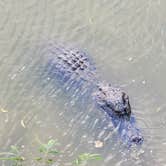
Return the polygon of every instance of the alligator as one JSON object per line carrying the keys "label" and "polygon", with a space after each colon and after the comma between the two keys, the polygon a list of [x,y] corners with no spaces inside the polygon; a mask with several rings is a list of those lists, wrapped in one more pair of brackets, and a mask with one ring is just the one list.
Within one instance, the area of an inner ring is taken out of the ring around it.
{"label": "alligator", "polygon": [[130,146],[133,145],[141,145],[144,139],[140,130],[137,126],[134,114],[131,110],[130,102],[129,101],[129,97],[124,91],[119,88],[115,87],[110,84],[106,82],[101,80],[96,69],[95,65],[93,61],[88,54],[80,49],[72,47],[56,44],[50,44],[46,47],[46,51],[44,52],[44,56],[46,63],[44,67],[45,74],[48,79],[54,79],[59,81],[60,85],[65,87],[67,90],[71,89],[75,90],[72,92],[79,92],[79,97],[80,95],[84,96],[88,91],[88,96],[90,96],[95,104],[99,110],[103,111],[109,118],[112,122],[113,126],[117,129],[120,139],[121,138],[122,142]]}

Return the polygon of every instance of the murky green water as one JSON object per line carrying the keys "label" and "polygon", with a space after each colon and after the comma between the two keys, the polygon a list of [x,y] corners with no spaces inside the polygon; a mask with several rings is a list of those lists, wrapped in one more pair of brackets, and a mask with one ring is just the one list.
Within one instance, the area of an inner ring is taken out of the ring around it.
{"label": "murky green water", "polygon": [[[163,0],[128,0],[124,1],[118,0],[95,0],[91,1],[87,0],[27,0],[0,0],[0,104],[1,108],[0,117],[0,151],[3,152],[8,150],[11,144],[22,146],[23,155],[28,159],[22,165],[43,165],[34,161],[34,157],[39,156],[37,138],[45,142],[51,138],[59,140],[60,144],[57,149],[63,152],[54,158],[57,162],[52,165],[64,166],[71,165],[71,162],[80,154],[85,152],[90,153],[99,153],[104,160],[91,162],[86,165],[95,166],[129,166],[133,165],[146,166],[152,165],[157,166],[166,166],[166,128],[166,103],[166,80],[165,76],[166,66],[166,2]],[[39,77],[40,69],[40,58],[38,52],[43,49],[37,47],[38,43],[50,41],[48,40],[54,40],[71,44],[76,45],[88,51],[96,63],[96,65],[104,79],[114,84],[124,88],[129,94],[133,109],[136,115],[138,123],[143,132],[145,141],[141,149],[134,149],[130,151],[123,147],[117,139],[116,133],[109,131],[108,124],[104,128],[103,125],[105,120],[104,116],[89,104],[79,110],[77,106],[72,106],[73,103],[57,89],[50,84],[43,88]],[[95,148],[94,142],[97,140],[104,142],[103,148]],[[1,161],[1,165],[11,165],[11,163]]]}

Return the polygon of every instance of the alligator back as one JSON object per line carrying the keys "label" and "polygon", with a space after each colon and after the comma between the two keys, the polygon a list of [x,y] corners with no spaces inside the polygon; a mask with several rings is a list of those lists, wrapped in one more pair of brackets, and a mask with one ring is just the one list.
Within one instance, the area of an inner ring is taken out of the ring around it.
{"label": "alligator back", "polygon": [[92,92],[93,87],[96,87],[97,81],[97,74],[95,66],[92,60],[85,52],[80,50],[76,48],[68,47],[56,44],[53,44],[46,47],[46,52],[45,50],[44,57],[46,62],[46,66],[44,68],[44,75],[47,76],[47,79],[56,80],[61,86],[65,87],[65,90],[70,90],[74,91],[79,90],[79,92],[83,92],[81,94],[87,93],[87,91]]}

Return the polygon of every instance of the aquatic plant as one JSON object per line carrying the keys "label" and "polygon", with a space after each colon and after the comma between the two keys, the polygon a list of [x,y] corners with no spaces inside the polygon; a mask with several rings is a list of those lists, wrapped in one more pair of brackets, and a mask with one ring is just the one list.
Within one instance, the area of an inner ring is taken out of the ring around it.
{"label": "aquatic plant", "polygon": [[[56,146],[59,144],[57,140],[51,139],[46,143],[42,143],[38,138],[37,141],[39,144],[39,146],[37,150],[39,153],[38,157],[30,157],[32,160],[32,158],[37,162],[46,165],[50,165],[56,162],[55,156],[56,158],[59,153],[62,153],[56,149]],[[21,148],[17,146],[13,145],[9,148],[11,149],[7,152],[1,152],[0,155],[0,161],[11,161],[12,166],[23,166],[25,163],[22,162],[27,161],[28,161],[28,159],[24,157],[22,153],[23,153]],[[82,153],[70,164],[73,164],[75,166],[80,166],[87,163],[88,161],[95,160],[100,160],[103,158],[98,154],[86,153]]]}
{"label": "aquatic plant", "polygon": [[55,149],[55,147],[58,143],[59,144],[57,140],[51,139],[45,144],[46,143],[41,143],[41,142],[38,138],[38,141],[40,145],[38,150],[41,154],[41,155],[40,157],[36,157],[35,160],[39,162],[44,162],[48,164],[50,164],[54,162],[55,162],[54,159],[54,155],[56,155],[60,153],[59,151]]}
{"label": "aquatic plant", "polygon": [[7,161],[12,161],[13,166],[22,166],[22,162],[25,161],[25,158],[22,154],[21,150],[18,146],[12,145],[10,148],[9,152],[1,152],[0,155],[1,156],[3,157],[0,157],[0,160]]}
{"label": "aquatic plant", "polygon": [[91,160],[100,160],[103,158],[98,154],[84,153],[81,154],[74,160],[73,165],[79,166],[86,163],[87,162]]}

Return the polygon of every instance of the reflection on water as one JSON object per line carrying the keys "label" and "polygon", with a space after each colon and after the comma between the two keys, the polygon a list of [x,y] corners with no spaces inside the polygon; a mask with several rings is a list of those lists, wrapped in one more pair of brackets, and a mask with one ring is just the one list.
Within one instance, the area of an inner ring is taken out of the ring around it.
{"label": "reflection on water", "polygon": [[[33,157],[37,155],[37,146],[36,137],[40,138],[43,142],[51,138],[58,139],[60,143],[58,147],[62,153],[57,159],[57,165],[69,165],[81,153],[99,153],[104,159],[100,161],[90,162],[89,165],[101,166],[120,165],[126,166],[135,165],[159,165],[164,166],[166,162],[164,154],[166,153],[166,138],[165,127],[166,123],[165,102],[166,98],[165,87],[166,80],[164,76],[166,59],[165,55],[166,49],[166,41],[165,2],[161,0],[137,1],[130,0],[124,1],[117,0],[91,1],[86,0],[84,1],[62,1],[58,0],[54,1],[37,0],[21,1],[16,0],[12,1],[0,1],[0,103],[1,108],[0,115],[0,151],[7,151],[11,145],[16,144],[22,146],[23,153],[28,159],[24,165],[36,165],[37,163],[33,161]],[[94,106],[90,101],[83,105],[70,100],[59,88],[49,83],[43,88],[43,81],[41,79],[41,61],[39,52],[43,51],[43,47],[38,47],[39,42],[46,42],[51,39],[75,45],[88,51],[95,61],[96,65],[104,79],[115,85],[122,87],[129,93],[133,111],[136,115],[138,123],[143,132],[145,138],[145,142],[141,148],[126,149],[118,139],[116,132],[106,117],[99,111]],[[95,148],[95,141],[99,141],[103,142],[103,147]],[[10,165],[2,162],[2,165]]]}

